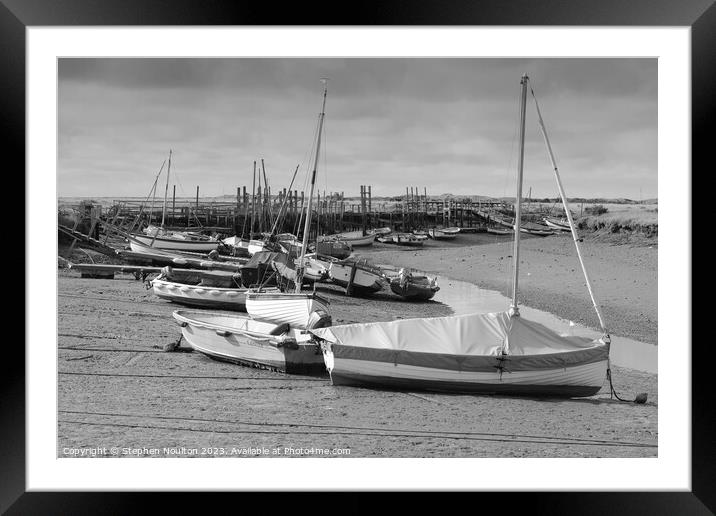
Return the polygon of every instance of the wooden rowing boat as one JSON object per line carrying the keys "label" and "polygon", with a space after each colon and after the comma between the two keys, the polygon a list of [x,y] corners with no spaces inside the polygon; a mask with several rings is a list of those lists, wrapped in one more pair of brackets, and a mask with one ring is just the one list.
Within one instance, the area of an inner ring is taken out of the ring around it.
{"label": "wooden rowing boat", "polygon": [[278,324],[255,320],[249,317],[236,314],[225,314],[179,310],[173,312],[174,319],[181,326],[182,336],[194,350],[215,359],[248,366],[264,368],[292,374],[316,374],[325,373],[325,365],[319,348],[306,331],[296,328],[292,328],[287,324]]}

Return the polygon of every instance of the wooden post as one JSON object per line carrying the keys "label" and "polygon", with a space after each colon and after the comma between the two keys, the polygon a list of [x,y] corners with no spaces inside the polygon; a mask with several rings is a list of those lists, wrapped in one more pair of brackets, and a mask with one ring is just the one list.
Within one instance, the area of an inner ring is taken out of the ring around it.
{"label": "wooden post", "polygon": [[354,261],[352,264],[351,271],[347,287],[346,288],[346,294],[349,296],[353,295],[352,294],[354,281],[357,269],[357,263]]}

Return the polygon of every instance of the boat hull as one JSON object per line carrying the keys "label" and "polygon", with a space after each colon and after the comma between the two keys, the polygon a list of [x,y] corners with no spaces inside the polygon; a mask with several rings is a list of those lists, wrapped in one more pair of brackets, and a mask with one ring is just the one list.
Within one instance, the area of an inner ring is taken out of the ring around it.
{"label": "boat hull", "polygon": [[246,289],[234,288],[222,288],[183,284],[157,279],[153,279],[152,286],[154,294],[160,298],[186,306],[241,311],[246,311]]}
{"label": "boat hull", "polygon": [[561,231],[571,231],[571,229],[568,224],[562,224],[558,222],[554,222],[550,220],[545,218],[544,221],[547,226],[553,229]]}
{"label": "boat hull", "polygon": [[[358,265],[356,265],[355,275],[353,279],[352,288],[355,292],[362,293],[373,293],[383,289],[383,279],[381,275],[365,269]],[[329,274],[333,282],[345,288],[349,286],[353,265],[349,264],[335,262],[330,264],[329,270]]]}
{"label": "boat hull", "polygon": [[[158,237],[155,238],[151,236],[137,234],[133,234],[132,237],[145,246],[156,249],[167,250],[202,252],[206,252],[216,250],[219,245],[219,241],[215,240],[187,240]],[[137,246],[130,240],[130,246],[134,252],[140,252],[143,250]]]}
{"label": "boat hull", "polygon": [[310,324],[313,312],[323,313],[330,319],[327,301],[312,293],[266,292],[259,292],[249,291],[246,295],[246,310],[252,318],[277,324],[287,323],[292,327],[304,329]]}
{"label": "boat hull", "polygon": [[343,233],[325,236],[320,238],[320,242],[341,241],[351,245],[352,247],[361,246],[368,246],[372,245],[376,238],[376,234],[363,235],[362,231],[356,231],[354,232]]}
{"label": "boat hull", "polygon": [[333,350],[324,349],[324,355],[333,385],[346,385],[446,392],[573,397],[593,396],[601,390],[606,376],[607,360],[559,368],[534,371],[516,371],[500,373],[496,370],[488,371],[466,371],[419,366],[400,362],[392,362],[350,359],[335,355]]}
{"label": "boat hull", "polygon": [[246,366],[257,367],[293,374],[325,374],[325,366],[319,347],[306,335],[302,335],[300,330],[292,330],[282,335],[271,335],[271,331],[277,329],[278,325],[252,320],[246,316],[225,316],[223,320],[220,315],[202,321],[180,311],[175,311],[173,315],[175,319],[182,327],[182,336],[194,350],[215,359]]}
{"label": "boat hull", "polygon": [[454,240],[458,234],[455,232],[445,232],[438,230],[429,230],[429,236],[435,240]]}

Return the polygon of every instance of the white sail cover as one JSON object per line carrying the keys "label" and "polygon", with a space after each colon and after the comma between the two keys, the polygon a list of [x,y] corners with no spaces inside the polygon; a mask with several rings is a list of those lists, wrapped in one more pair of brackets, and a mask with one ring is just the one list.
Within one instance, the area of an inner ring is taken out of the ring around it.
{"label": "white sail cover", "polygon": [[483,359],[508,355],[529,367],[544,367],[605,359],[608,354],[608,346],[600,340],[591,340],[583,337],[561,336],[545,326],[505,312],[490,313],[344,325],[310,330],[314,335],[333,344],[334,353],[350,358],[386,361],[397,351],[401,356],[412,355],[412,360],[422,363],[443,362],[451,357],[478,360],[473,364],[477,367],[484,366]]}

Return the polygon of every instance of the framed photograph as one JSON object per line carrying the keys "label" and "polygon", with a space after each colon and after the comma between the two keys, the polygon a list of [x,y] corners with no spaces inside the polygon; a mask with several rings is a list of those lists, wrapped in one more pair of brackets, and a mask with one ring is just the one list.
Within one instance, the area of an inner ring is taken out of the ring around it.
{"label": "framed photograph", "polygon": [[[638,2],[627,12],[612,4],[522,2],[415,6],[404,10],[359,8],[349,24],[330,13],[315,21],[254,7],[248,16],[239,6],[188,2],[158,11],[156,4],[2,2],[3,108],[18,165],[26,170],[26,349],[12,348],[4,384],[3,511],[51,510],[55,505],[102,508],[108,501],[75,491],[468,491],[496,497],[526,491],[566,513],[576,504],[594,511],[626,512],[636,506],[654,513],[713,511],[713,404],[703,383],[706,365],[691,342],[691,169],[705,154],[712,99],[715,9],[711,2]],[[132,493],[114,493],[118,505],[131,504]]]}

